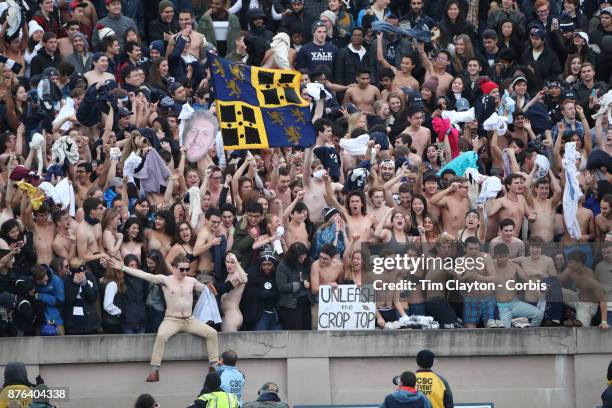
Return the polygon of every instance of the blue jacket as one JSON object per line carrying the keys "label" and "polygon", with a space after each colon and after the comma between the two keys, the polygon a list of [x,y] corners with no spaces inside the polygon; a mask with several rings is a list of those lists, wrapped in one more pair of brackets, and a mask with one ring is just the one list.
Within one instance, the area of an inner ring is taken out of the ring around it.
{"label": "blue jacket", "polygon": [[431,404],[425,395],[418,391],[412,392],[405,389],[400,389],[386,396],[383,402],[378,408],[432,408]]}
{"label": "blue jacket", "polygon": [[36,285],[37,298],[44,304],[44,312],[46,321],[52,320],[59,325],[63,325],[63,320],[61,312],[65,300],[64,289],[64,283],[62,279],[49,270],[47,272],[49,279],[46,285]]}
{"label": "blue jacket", "polygon": [[234,394],[238,397],[241,407],[242,405],[242,394],[245,381],[245,377],[243,373],[238,369],[236,367],[224,365],[217,366],[217,372],[221,379],[221,389],[226,392]]}

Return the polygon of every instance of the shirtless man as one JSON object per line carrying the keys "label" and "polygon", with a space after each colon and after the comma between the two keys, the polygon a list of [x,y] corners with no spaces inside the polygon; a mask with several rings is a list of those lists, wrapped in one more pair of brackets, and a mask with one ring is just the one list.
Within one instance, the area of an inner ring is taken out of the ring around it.
{"label": "shirtless man", "polygon": [[445,96],[453,80],[453,76],[445,71],[451,60],[451,57],[449,52],[445,50],[439,50],[432,64],[424,50],[424,43],[419,43],[417,47],[421,58],[421,62],[426,71],[425,80],[426,80],[433,76],[438,77],[438,85],[436,93],[436,96]]}
{"label": "shirtless man", "polygon": [[92,169],[91,164],[87,162],[82,162],[77,164],[75,172],[76,176],[74,181],[76,197],[76,203],[77,207],[83,207],[83,202],[87,196],[87,193],[93,185],[91,181],[91,177]]}
{"label": "shirtless man", "polygon": [[292,201],[291,192],[289,186],[291,179],[290,174],[288,169],[284,167],[279,169],[279,160],[277,156],[273,156],[272,163],[273,166],[271,180],[270,189],[275,191],[277,200],[280,200],[284,208],[288,207]]}
{"label": "shirtless man", "polygon": [[525,245],[523,241],[516,237],[514,233],[516,226],[512,219],[507,218],[500,221],[500,234],[490,241],[489,252],[493,257],[494,249],[498,244],[503,243],[509,248],[510,254],[510,258],[525,257]]}
{"label": "shirtless man", "polygon": [[321,248],[319,259],[312,263],[310,271],[310,288],[314,302],[311,308],[311,318],[312,330],[317,330],[318,326],[318,307],[319,289],[320,285],[330,285],[335,288],[341,282],[344,275],[343,262],[336,257],[337,251],[333,245],[328,243],[323,245]]}
{"label": "shirtless man", "polygon": [[161,286],[166,304],[165,316],[158,330],[153,349],[151,364],[152,369],[145,382],[159,382],[159,370],[166,342],[178,332],[187,332],[205,338],[209,364],[209,371],[214,372],[219,358],[217,332],[208,325],[197,320],[192,315],[194,292],[198,294],[205,290],[205,286],[194,278],[186,276],[189,269],[189,262],[184,255],[178,255],[172,262],[172,275],[168,276],[151,274],[138,269],[125,267],[122,261],[115,259],[110,259],[110,265],[113,269],[120,270],[130,275]]}
{"label": "shirtless man", "polygon": [[377,100],[381,99],[381,94],[377,87],[370,84],[370,71],[365,68],[359,68],[357,75],[357,82],[358,86],[348,88],[343,99],[343,104],[352,103],[362,112],[365,114],[374,114],[373,107],[373,103]]}
{"label": "shirtless man", "polygon": [[608,313],[608,317],[604,320],[609,321],[612,316],[612,243],[608,242],[604,242],[601,252],[603,260],[596,266],[595,271],[596,276],[603,288],[606,294]]}
{"label": "shirtless man", "polygon": [[[303,177],[302,181],[304,194],[304,202],[308,208],[310,221],[315,224],[320,224],[322,220],[322,216],[323,210],[326,206],[326,198],[325,183],[323,179],[327,172],[317,159],[316,165],[313,165],[313,149],[308,147],[305,151],[303,167]],[[332,183],[333,190],[342,188],[342,184]]]}
{"label": "shirtless man", "polygon": [[587,243],[595,237],[595,218],[592,211],[589,209],[584,207],[584,196],[579,200],[579,204],[577,210],[576,217],[580,228],[581,234],[580,238],[577,240],[571,237],[564,222],[564,233],[561,242],[565,244],[575,244],[576,242]]}
{"label": "shirtless man", "polygon": [[77,256],[84,260],[98,279],[102,277],[104,273],[104,269],[100,261],[108,257],[108,255],[102,251],[102,229],[100,223],[104,214],[104,206],[100,199],[91,197],[84,200],[83,204],[84,218],[77,227],[76,234]]}
{"label": "shirtless man", "polygon": [[55,255],[62,257],[69,260],[76,256],[76,238],[71,228],[72,222],[72,217],[66,212],[61,211],[52,215],[52,220],[55,226],[56,235],[53,240],[52,248]]}
{"label": "shirtless man", "polygon": [[[533,200],[533,208],[536,216],[534,221],[530,222],[529,227],[529,234],[530,238],[536,235],[544,239],[545,242],[552,242],[554,238],[555,226],[555,219],[556,209],[561,197],[562,190],[557,179],[553,176],[551,171],[550,176],[550,182],[545,178],[537,180],[534,185],[535,192],[535,196]],[[554,193],[550,199],[549,196],[551,185]]]}
{"label": "shirtless man", "polygon": [[[559,276],[559,280],[563,283],[571,279],[577,287],[578,294],[568,289],[563,289],[563,293],[564,303],[576,310],[576,317],[583,327],[590,327],[592,319],[599,309],[601,316],[607,316],[607,306],[605,294],[603,287],[597,280],[593,271],[585,266],[586,256],[583,251],[575,250],[568,255],[567,267]],[[608,321],[603,318],[599,327],[604,330],[608,329]]]}
{"label": "shirtless man", "polygon": [[[441,237],[437,240],[435,250],[437,257],[442,260],[440,264],[436,264],[426,271],[424,279],[428,284],[425,288],[425,300],[426,314],[435,318],[439,323],[441,328],[461,328],[454,309],[449,305],[446,287],[446,282],[450,279],[457,278],[453,270],[437,267],[443,264],[443,259],[454,255],[454,239],[447,235]],[[438,290],[436,284],[441,284],[442,290]]]}
{"label": "shirtless man", "polygon": [[185,62],[187,64],[201,60],[201,49],[206,44],[206,40],[203,34],[193,30],[193,15],[191,11],[187,10],[180,10],[178,18],[180,32],[169,39],[166,55],[170,55],[176,46],[179,39],[185,40],[185,45],[181,56]]}
{"label": "shirtless man", "polygon": [[497,287],[495,292],[500,318],[505,328],[512,328],[512,318],[523,317],[527,317],[530,321],[531,326],[536,327],[540,326],[544,316],[544,312],[538,308],[528,303],[519,300],[517,296],[516,290],[513,290],[513,281],[516,282],[519,278],[525,282],[529,281],[529,277],[517,263],[509,262],[509,248],[503,243],[496,246],[494,251]]}
{"label": "shirtless man", "polygon": [[310,241],[308,238],[308,230],[307,232],[305,221],[308,215],[308,209],[304,202],[304,191],[299,191],[295,198],[287,208],[283,211],[283,223],[286,229],[285,238],[287,247],[296,242],[301,242],[305,244],[307,248],[310,248]]}
{"label": "shirtless man", "polygon": [[506,196],[493,200],[488,200],[486,204],[488,217],[491,217],[497,214],[499,219],[511,218],[516,227],[514,231],[514,236],[519,237],[524,218],[527,216],[529,221],[535,221],[537,217],[534,211],[530,209],[523,195],[525,179],[521,174],[512,173],[504,179],[504,185],[506,189]]}
{"label": "shirtless man", "polygon": [[456,177],[451,180],[450,186],[434,195],[430,200],[431,204],[438,207],[440,210],[443,230],[454,237],[457,237],[458,231],[465,227],[465,215],[470,209],[470,203],[468,197],[468,193],[469,185],[468,180],[462,177]]}
{"label": "shirtless man", "polygon": [[[460,291],[464,300],[464,312],[463,320],[465,328],[476,328],[481,320],[488,327],[498,327],[495,323],[495,300],[493,291],[485,289],[472,289],[468,291]],[[464,260],[465,270],[461,273],[455,269],[460,281],[464,283],[485,282],[493,282],[495,279],[495,268],[491,258],[486,254],[481,252],[480,243],[476,237],[467,237],[464,244],[465,251]]]}
{"label": "shirtless man", "polygon": [[402,95],[402,99],[405,99],[401,90],[394,85],[394,80],[395,74],[393,70],[387,68],[383,68],[378,72],[379,80],[379,84],[382,89],[381,92],[381,97],[382,101],[387,101],[390,94],[394,93]]}
{"label": "shirtless man", "polygon": [[52,245],[55,232],[55,227],[49,218],[49,206],[44,202],[37,210],[32,211],[31,203],[27,208],[24,214],[23,220],[26,226],[33,234],[34,246],[36,250],[37,258],[37,264],[51,265],[50,264],[53,257],[53,250]]}
{"label": "shirtless man", "polygon": [[358,234],[360,242],[370,242],[373,238],[373,230],[374,224],[372,215],[367,213],[367,206],[365,196],[363,192],[356,190],[349,192],[347,196],[346,207],[342,206],[337,200],[327,176],[326,186],[327,194],[331,206],[339,209],[347,223],[350,235]]}
{"label": "shirtless man", "polygon": [[429,129],[422,126],[425,118],[425,114],[422,107],[416,106],[412,106],[408,108],[407,116],[410,125],[404,129],[403,133],[406,133],[410,135],[412,139],[412,146],[416,151],[416,156],[422,157],[425,147],[431,143],[431,133]]}
{"label": "shirtless man", "polygon": [[203,228],[198,231],[197,237],[193,249],[193,256],[197,256],[199,261],[196,279],[200,282],[205,284],[210,282],[215,283],[214,267],[210,249],[217,246],[221,245],[222,237],[217,233],[221,220],[221,211],[216,208],[209,208],[205,214],[205,223]]}
{"label": "shirtless man", "polygon": [[600,203],[600,213],[595,218],[595,240],[599,242],[604,242],[606,234],[612,230],[612,195],[607,193],[602,199]]}
{"label": "shirtless man", "polygon": [[385,203],[385,190],[381,187],[373,187],[368,190],[368,194],[370,201],[371,206],[369,206],[368,210],[368,214],[372,216],[373,225],[378,225],[379,222],[384,219],[386,215],[392,208],[388,207]]}
{"label": "shirtless man", "polygon": [[417,91],[420,87],[418,82],[412,75],[412,70],[415,66],[412,58],[408,55],[403,55],[400,64],[400,70],[397,70],[397,68],[389,63],[384,56],[383,51],[383,45],[382,43],[383,33],[379,32],[377,35],[377,57],[378,63],[384,67],[389,69],[393,72],[394,76],[392,84],[393,88],[400,89],[405,86],[409,87]]}
{"label": "shirtless man", "polygon": [[[544,326],[559,326],[562,316],[562,298],[561,289],[553,259],[547,256],[542,254],[545,241],[541,237],[535,236],[529,241],[529,256],[514,258],[512,261],[519,264],[523,268],[525,276],[532,282],[540,281],[546,284],[546,299],[545,322]],[[524,291],[524,300],[536,306],[542,296],[542,292],[538,290],[530,290],[528,289]],[[553,322],[553,324],[547,323],[548,322]]]}

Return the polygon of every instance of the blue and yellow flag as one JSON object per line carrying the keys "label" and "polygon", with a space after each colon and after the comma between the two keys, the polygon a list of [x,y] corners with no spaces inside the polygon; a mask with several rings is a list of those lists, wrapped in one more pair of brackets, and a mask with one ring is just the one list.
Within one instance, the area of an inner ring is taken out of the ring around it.
{"label": "blue and yellow flag", "polygon": [[311,120],[308,102],[300,96],[300,81],[301,75],[298,71],[260,68],[231,62],[209,53],[208,58],[214,87],[216,108],[225,150],[250,149],[259,149],[273,147],[306,147],[314,144],[316,136]]}

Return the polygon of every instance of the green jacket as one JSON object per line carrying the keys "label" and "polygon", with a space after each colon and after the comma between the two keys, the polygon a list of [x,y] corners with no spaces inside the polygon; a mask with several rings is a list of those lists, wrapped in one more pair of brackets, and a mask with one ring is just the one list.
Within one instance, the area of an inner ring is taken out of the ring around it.
{"label": "green jacket", "polygon": [[229,393],[222,391],[213,391],[213,392],[200,395],[194,402],[194,403],[190,408],[194,407],[201,408],[239,408],[239,400],[235,394]]}
{"label": "green jacket", "polygon": [[[236,46],[235,41],[238,37],[241,30],[240,22],[237,16],[229,12],[228,13],[228,29],[226,41],[227,41],[227,47],[226,54],[228,54],[235,50]],[[210,15],[204,14],[198,22],[198,32],[204,34],[207,42],[217,47],[217,42],[214,30],[213,21]]]}

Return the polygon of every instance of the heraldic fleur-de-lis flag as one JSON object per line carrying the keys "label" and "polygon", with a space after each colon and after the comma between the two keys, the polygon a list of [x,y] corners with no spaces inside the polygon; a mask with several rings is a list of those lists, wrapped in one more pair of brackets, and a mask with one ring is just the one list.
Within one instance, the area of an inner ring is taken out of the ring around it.
{"label": "heraldic fleur-de-lis flag", "polygon": [[315,143],[316,134],[312,125],[308,102],[300,96],[300,73],[296,71],[262,68],[234,63],[209,53],[208,60],[214,85],[216,109],[225,150],[250,149],[257,149],[273,147],[308,147]]}

